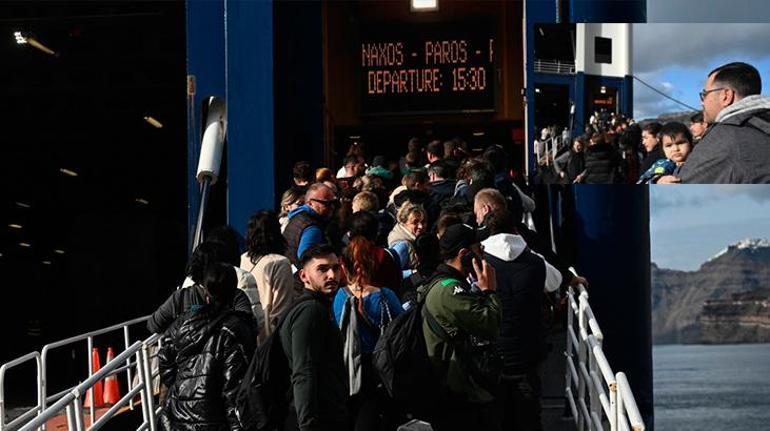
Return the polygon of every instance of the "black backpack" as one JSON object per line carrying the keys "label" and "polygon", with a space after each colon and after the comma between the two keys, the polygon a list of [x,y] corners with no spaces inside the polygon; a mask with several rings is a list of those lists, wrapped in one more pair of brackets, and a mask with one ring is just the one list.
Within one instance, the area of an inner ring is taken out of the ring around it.
{"label": "black backpack", "polygon": [[257,347],[250,364],[236,394],[236,403],[240,417],[241,426],[246,430],[255,431],[263,431],[279,429],[287,415],[291,388],[291,370],[280,340],[279,331],[286,318],[295,307],[301,303],[312,299],[312,297],[304,297],[296,300],[286,312],[280,317],[273,333],[269,335],[265,341]]}
{"label": "black backpack", "polygon": [[436,399],[436,395],[441,389],[441,385],[435,377],[432,365],[429,360],[422,330],[422,311],[427,290],[410,308],[396,318],[387,326],[377,342],[373,352],[372,360],[373,366],[389,396],[399,405],[407,407],[415,417],[426,417],[433,409],[433,405],[429,402]]}

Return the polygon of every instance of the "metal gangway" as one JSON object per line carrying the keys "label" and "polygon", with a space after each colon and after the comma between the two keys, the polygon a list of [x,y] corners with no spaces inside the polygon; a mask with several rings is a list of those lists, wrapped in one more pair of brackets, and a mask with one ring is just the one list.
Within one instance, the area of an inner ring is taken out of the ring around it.
{"label": "metal gangway", "polygon": [[[69,430],[99,430],[121,409],[141,408],[142,420],[136,431],[155,431],[157,416],[160,410],[158,403],[158,373],[151,362],[157,355],[154,346],[160,347],[160,335],[154,334],[148,338],[130,343],[129,327],[146,323],[148,316],[129,321],[46,345],[40,352],[32,352],[0,366],[0,431],[45,429],[48,421],[65,412]],[[570,287],[567,294],[567,340],[565,352],[566,368],[565,395],[577,430],[643,431],[645,426],[624,372],[614,373],[602,350],[603,334],[589,304],[587,290],[580,284],[576,290]],[[52,350],[84,342],[88,350],[88,378],[79,384],[49,395],[48,374],[49,354]],[[37,374],[37,405],[5,424],[5,371],[28,362],[35,362]],[[94,408],[93,387],[105,378],[125,372],[129,392],[97,419]],[[124,350],[96,373],[92,373],[91,351],[95,337],[123,331]],[[90,397],[90,406],[86,412],[82,406],[86,397]],[[88,428],[84,422],[84,414],[88,414],[90,421]],[[141,400],[135,402],[137,395]]]}
{"label": "metal gangway", "polygon": [[[156,416],[160,410],[157,405],[158,389],[158,370],[152,368],[153,361],[157,356],[157,351],[161,346],[161,335],[154,334],[142,340],[131,342],[130,327],[145,325],[150,316],[146,316],[45,345],[40,352],[32,352],[8,362],[0,366],[0,431],[16,431],[46,430],[48,422],[65,412],[68,430],[99,430],[122,409],[134,410],[140,407],[143,420],[137,427],[137,431],[156,431]],[[82,382],[49,395],[50,390],[48,376],[50,362],[49,355],[52,351],[75,347],[79,343],[87,346],[88,363],[88,378]],[[36,374],[37,404],[6,424],[6,400],[5,387],[6,371],[28,363],[34,363]],[[97,418],[96,403],[94,399],[94,387],[107,378],[122,374],[126,377],[128,391],[123,397]],[[94,373],[91,353],[94,346],[94,337],[123,334],[124,350]],[[85,412],[83,406],[86,397],[90,403]],[[90,420],[88,428],[84,421],[84,413]]]}

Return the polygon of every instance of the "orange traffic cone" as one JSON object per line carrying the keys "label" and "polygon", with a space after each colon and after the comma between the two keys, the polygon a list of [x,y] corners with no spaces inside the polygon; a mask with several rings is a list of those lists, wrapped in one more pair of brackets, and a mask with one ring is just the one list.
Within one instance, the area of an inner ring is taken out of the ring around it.
{"label": "orange traffic cone", "polygon": [[[93,388],[94,394],[93,392],[94,407],[97,408],[103,406],[103,392],[102,381],[98,381],[93,387],[87,391],[84,402],[84,408],[91,407],[91,391]],[[99,353],[98,348],[94,347],[92,350],[92,374],[97,373],[101,367],[100,364]]]}
{"label": "orange traffic cone", "polygon": [[[104,395],[103,400],[106,405],[113,405],[117,403],[120,399],[119,383],[117,379],[117,376],[113,374],[105,378],[104,387]],[[114,352],[112,347],[108,347],[107,355],[106,360],[106,364],[114,359]]]}

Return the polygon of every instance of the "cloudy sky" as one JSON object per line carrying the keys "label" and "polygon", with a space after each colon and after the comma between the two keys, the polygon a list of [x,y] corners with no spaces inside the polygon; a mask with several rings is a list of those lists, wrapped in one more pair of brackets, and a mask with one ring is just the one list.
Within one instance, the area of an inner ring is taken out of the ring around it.
{"label": "cloudy sky", "polygon": [[[763,80],[763,94],[770,94],[770,24],[770,0],[647,0],[648,10],[648,23],[635,25],[633,29],[634,75],[673,97],[693,107],[700,107],[698,93],[703,87],[707,73],[719,65],[734,61],[745,61],[758,68]],[[683,111],[688,109],[653,92],[636,81],[634,87],[634,116],[638,119],[650,118],[666,112]]]}
{"label": "cloudy sky", "polygon": [[650,226],[651,260],[661,267],[684,270],[695,270],[708,259],[716,254],[728,245],[746,238],[757,238],[770,239],[770,185],[691,185],[669,186],[650,186]]}

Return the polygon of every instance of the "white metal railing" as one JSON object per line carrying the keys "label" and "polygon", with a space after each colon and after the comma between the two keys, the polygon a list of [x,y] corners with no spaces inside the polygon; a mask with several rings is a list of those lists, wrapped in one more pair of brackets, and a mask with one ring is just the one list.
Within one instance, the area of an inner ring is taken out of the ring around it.
{"label": "white metal railing", "polygon": [[538,141],[535,146],[535,151],[536,159],[540,165],[550,165],[556,158],[558,152],[564,145],[560,136],[553,136],[546,139]]}
{"label": "white metal railing", "polygon": [[[566,356],[566,375],[565,394],[578,430],[604,430],[608,426],[611,431],[624,430],[644,431],[645,426],[625,374],[621,372],[614,374],[602,350],[603,335],[588,301],[588,294],[583,285],[578,285],[578,296],[576,300],[574,288],[570,287],[568,291],[568,306]],[[578,324],[576,328],[574,324],[576,316]]]}
{"label": "white metal railing", "polygon": [[539,73],[562,74],[574,75],[576,71],[575,62],[572,61],[548,60],[534,59],[534,71]]}
{"label": "white metal railing", "polygon": [[[38,426],[45,431],[47,421],[67,409],[69,429],[83,430],[83,422],[81,405],[83,394],[87,394],[90,402],[89,413],[91,429],[98,429],[123,406],[127,405],[133,411],[134,399],[137,394],[141,395],[144,423],[139,429],[155,429],[154,419],[156,411],[153,407],[153,380],[158,374],[151,371],[150,362],[155,355],[150,354],[149,347],[157,343],[160,348],[160,336],[155,334],[144,340],[130,345],[129,327],[147,322],[149,315],[122,323],[45,345],[40,352],[32,352],[0,366],[0,431],[8,431],[16,429],[24,423],[23,429],[32,429]],[[74,344],[86,340],[88,351],[88,379],[84,382],[48,396],[49,385],[47,378],[48,354],[53,350]],[[6,424],[5,419],[6,400],[5,395],[5,374],[7,370],[33,360],[37,363],[37,405]],[[97,421],[95,412],[94,391],[85,392],[104,378],[124,371],[129,392]],[[94,337],[122,330],[125,346],[123,352],[108,363],[96,373],[93,372],[92,354]],[[133,375],[139,375],[139,385],[134,385]],[[78,406],[72,405],[73,397],[77,399]],[[132,349],[135,360],[131,359],[132,354],[125,353]],[[32,422],[28,422],[36,412],[37,416]],[[30,428],[29,423],[38,424]],[[120,362],[117,358],[126,358]],[[69,401],[62,402],[63,398]]]}

